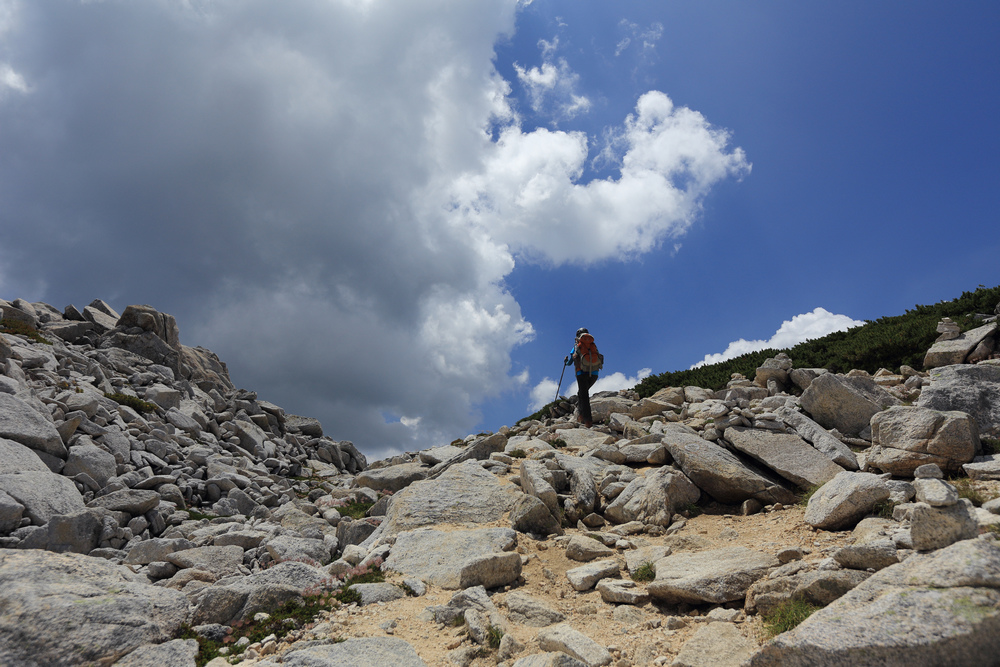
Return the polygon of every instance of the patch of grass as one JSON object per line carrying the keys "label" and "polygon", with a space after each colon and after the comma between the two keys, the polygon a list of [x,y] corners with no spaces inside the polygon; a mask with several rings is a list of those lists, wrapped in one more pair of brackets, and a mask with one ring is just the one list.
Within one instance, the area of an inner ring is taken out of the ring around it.
{"label": "patch of grass", "polygon": [[549,443],[556,448],[564,448],[568,446],[568,443],[564,439],[558,438]]}
{"label": "patch of grass", "polygon": [[688,503],[683,509],[682,513],[687,513],[689,517],[693,517],[698,516],[704,513],[704,509],[695,503]]}
{"label": "patch of grass", "polygon": [[10,334],[24,336],[37,343],[48,345],[53,345],[50,341],[45,338],[35,329],[29,324],[20,320],[6,319],[0,319],[0,332]]}
{"label": "patch of grass", "polygon": [[767,614],[762,614],[765,627],[771,637],[788,631],[796,627],[821,607],[799,600],[789,600],[780,604]]}
{"label": "patch of grass", "polygon": [[970,500],[974,505],[978,507],[989,500],[985,495],[974,486],[972,480],[966,477],[961,477],[948,480],[956,489],[960,498],[964,498]]}
{"label": "patch of grass", "polygon": [[651,562],[648,561],[641,564],[635,571],[630,574],[633,581],[651,581],[655,579],[655,565]]}
{"label": "patch of grass", "polygon": [[804,491],[798,500],[798,504],[803,507],[807,506],[810,498],[820,489],[822,485],[814,485]]}
{"label": "patch of grass", "polygon": [[353,603],[360,605],[362,601],[361,595],[357,592],[350,588],[346,588],[335,594],[335,599],[345,605]]}
{"label": "patch of grass", "polygon": [[[187,625],[181,627],[174,637],[182,639],[194,639],[198,642],[199,650],[195,658],[196,667],[202,667],[215,658],[221,656],[220,649],[232,645],[227,657],[241,655],[249,645],[256,643],[273,634],[280,641],[291,631],[301,629],[314,622],[319,614],[338,605],[329,591],[321,593],[302,596],[301,600],[291,600],[269,613],[269,617],[260,621],[249,619],[233,623],[227,631],[227,635],[221,642],[201,637]],[[236,646],[237,640],[245,636],[249,642],[242,646]]]}
{"label": "patch of grass", "polygon": [[201,637],[192,629],[190,625],[185,623],[175,633],[174,638],[183,640],[192,639],[196,640],[199,646],[199,650],[195,657],[195,661],[196,667],[202,667],[212,660],[220,656],[219,649],[223,648],[223,644],[220,642]]}
{"label": "patch of grass", "polygon": [[343,505],[334,504],[334,506],[342,516],[347,516],[353,519],[361,519],[365,517],[367,511],[376,503],[369,501],[361,501],[356,500],[352,501],[345,501]]}
{"label": "patch of grass", "polygon": [[466,625],[466,620],[463,613],[452,618],[450,623],[452,627],[460,627]]}
{"label": "patch of grass", "polygon": [[104,396],[114,401],[120,405],[125,405],[140,413],[154,413],[160,408],[156,404],[145,401],[137,397],[120,393],[112,393],[114,394],[105,393]]}
{"label": "patch of grass", "polygon": [[526,458],[527,455],[525,451],[521,449],[515,449],[508,454],[513,458],[521,459]]}
{"label": "patch of grass", "polygon": [[359,566],[354,568],[347,573],[341,590],[334,594],[334,598],[342,604],[346,604],[355,603],[360,605],[361,601],[361,596],[351,588],[354,584],[375,583],[381,583],[385,581],[385,577],[380,568],[381,564],[381,560],[377,558],[374,563],[363,567]]}
{"label": "patch of grass", "polygon": [[490,625],[487,631],[487,637],[486,637],[488,646],[494,650],[499,649],[501,641],[505,633],[499,626]]}
{"label": "patch of grass", "polygon": [[[221,643],[200,637],[188,626],[182,626],[174,637],[185,639],[195,639],[199,644],[199,652],[196,658],[196,667],[202,667],[220,654],[219,650],[226,646],[233,645],[229,656],[239,656],[247,646],[261,641],[273,633],[280,642],[290,631],[310,627],[322,613],[342,605],[361,602],[361,597],[351,586],[360,583],[377,583],[386,580],[380,568],[381,560],[377,559],[371,565],[352,569],[342,583],[336,579],[326,580],[321,584],[304,590],[300,598],[289,601],[270,612],[268,618],[258,621],[249,619],[233,623]],[[250,642],[242,646],[236,646],[237,641],[244,637]],[[336,638],[334,642],[341,642],[343,638]]]}
{"label": "patch of grass", "polygon": [[888,499],[886,499],[876,503],[873,508],[872,513],[874,516],[885,519],[892,519],[894,508],[899,504]]}
{"label": "patch of grass", "polygon": [[983,455],[990,455],[1000,453],[1000,438],[983,438],[981,441]]}

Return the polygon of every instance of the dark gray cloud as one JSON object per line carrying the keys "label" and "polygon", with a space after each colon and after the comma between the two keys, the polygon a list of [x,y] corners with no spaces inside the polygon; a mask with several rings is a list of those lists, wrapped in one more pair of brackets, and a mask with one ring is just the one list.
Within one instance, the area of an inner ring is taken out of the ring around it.
{"label": "dark gray cloud", "polygon": [[[577,182],[590,148],[584,135],[522,130],[492,61],[494,41],[513,30],[517,3],[512,0],[375,2],[304,0],[290,4],[258,1],[40,2],[0,1],[0,288],[4,296],[82,305],[98,297],[115,304],[148,303],[179,318],[184,343],[209,347],[229,363],[235,381],[292,411],[322,418],[327,431],[377,454],[449,440],[476,423],[475,404],[528,380],[510,376],[510,350],[533,335],[515,300],[501,286],[518,252],[556,262],[587,261],[648,250],[663,236],[682,232],[707,186],[742,167],[742,153],[725,154],[725,138],[707,132],[704,119],[675,112],[665,96],[653,96],[622,129],[623,179],[583,186]],[[571,216],[613,242],[602,252],[568,246],[555,255],[543,246],[560,236]],[[699,186],[694,194],[678,191],[672,184],[680,171]],[[656,155],[679,153],[684,166]],[[504,128],[500,142],[490,140],[494,128]]]}

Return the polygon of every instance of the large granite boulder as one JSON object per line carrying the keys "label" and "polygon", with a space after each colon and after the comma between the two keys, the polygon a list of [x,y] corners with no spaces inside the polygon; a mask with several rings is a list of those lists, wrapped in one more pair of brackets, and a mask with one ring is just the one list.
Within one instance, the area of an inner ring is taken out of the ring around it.
{"label": "large granite boulder", "polygon": [[533,627],[544,627],[565,621],[565,614],[547,606],[542,602],[519,590],[515,590],[506,594],[505,601],[511,622]]}
{"label": "large granite boulder", "polygon": [[97,483],[98,487],[103,488],[111,477],[115,476],[117,469],[117,464],[112,454],[88,440],[82,443],[69,448],[66,463],[61,473],[69,478],[79,474],[86,474]]}
{"label": "large granite boulder", "polygon": [[188,599],[181,592],[150,585],[145,577],[135,575],[126,567],[113,564],[107,560],[74,554],[58,554],[35,550],[0,550],[0,664],[25,666],[60,665],[109,665],[142,645],[169,641],[184,621],[188,610]]}
{"label": "large granite boulder", "polygon": [[0,475],[24,472],[50,472],[49,469],[33,450],[19,443],[0,437]]}
{"label": "large granite boulder", "polygon": [[829,604],[857,586],[871,576],[869,572],[851,569],[828,570],[824,569],[809,569],[802,563],[801,568],[782,576],[776,571],[766,578],[758,580],[748,590],[744,606],[747,613],[769,614],[779,606],[792,600],[802,601],[821,607]]}
{"label": "large granite boulder", "polygon": [[30,448],[64,460],[67,455],[67,450],[53,422],[32,408],[28,403],[12,395],[0,392],[0,437],[12,440]]}
{"label": "large granite boulder", "polygon": [[825,428],[835,428],[845,435],[855,437],[868,437],[871,417],[885,408],[900,404],[899,400],[877,385],[871,377],[861,376],[848,376],[831,373],[826,373],[815,378],[803,393],[801,399],[802,406],[813,419]]}
{"label": "large granite boulder", "polygon": [[926,354],[923,363],[924,369],[928,369],[964,363],[969,355],[987,338],[995,335],[997,328],[996,322],[992,322],[948,339],[935,341]]}
{"label": "large granite boulder", "polygon": [[175,318],[168,314],[162,313],[149,306],[143,305],[130,305],[112,324],[113,329],[103,336],[100,345],[101,349],[111,347],[124,349],[171,369],[175,375],[180,376],[180,352],[179,331]]}
{"label": "large granite boulder", "polygon": [[442,524],[487,523],[499,520],[510,510],[523,493],[518,488],[501,480],[474,461],[467,461],[446,470],[438,479],[414,482],[393,497],[384,522],[383,534],[387,536],[425,526]]}
{"label": "large granite boulder", "polygon": [[739,546],[696,552],[677,553],[658,560],[655,565],[656,577],[648,586],[648,591],[652,597],[670,604],[688,603],[695,604],[711,603],[718,604],[743,599],[751,585],[780,564],[776,557]]}
{"label": "large granite boulder", "polygon": [[824,484],[844,469],[795,434],[773,432],[765,430],[740,427],[730,427],[725,430],[725,438],[738,450],[750,456],[796,486],[804,488]]}
{"label": "large granite boulder", "polygon": [[832,435],[816,422],[798,411],[787,406],[782,406],[775,411],[778,417],[797,434],[829,458],[835,463],[848,470],[858,470],[859,466],[856,456],[850,448]]}
{"label": "large granite boulder", "polygon": [[853,526],[872,510],[878,502],[888,499],[891,491],[885,480],[875,474],[845,471],[840,473],[820,488],[809,498],[804,519],[806,523],[817,528],[832,530]]}
{"label": "large granite boulder", "polygon": [[671,423],[664,427],[663,442],[676,463],[694,484],[720,502],[734,504],[753,498],[765,504],[780,503],[794,504],[796,497],[791,491],[751,470],[729,451],[700,437],[694,430],[679,424]]}
{"label": "large granite boulder", "polygon": [[956,411],[941,411],[912,406],[895,406],[872,416],[871,422],[873,446],[867,457],[867,465],[897,476],[912,477],[916,467],[927,464],[935,464],[944,471],[957,472],[963,464],[971,462],[980,448],[978,424],[968,413]]}
{"label": "large granite boulder", "polygon": [[283,603],[300,598],[305,589],[317,589],[329,581],[329,574],[322,569],[300,562],[291,561],[279,563],[262,571],[248,576],[229,579],[201,590],[194,598],[194,605],[191,615],[191,625],[216,623],[225,624],[252,617],[259,612],[271,612]]}
{"label": "large granite boulder", "polygon": [[517,543],[516,532],[508,528],[485,528],[474,530],[443,531],[424,529],[399,533],[383,567],[447,589],[463,589],[480,585],[490,589],[517,581],[521,571],[520,555],[513,551]]}
{"label": "large granite boulder", "polygon": [[521,489],[527,494],[535,497],[544,503],[551,513],[557,514],[559,505],[557,494],[551,483],[552,473],[540,462],[526,459],[521,461],[519,476]]}
{"label": "large granite boulder", "polygon": [[916,555],[878,572],[825,608],[816,612],[794,629],[775,637],[746,663],[751,667],[830,667],[856,664],[907,667],[995,664],[1000,653],[1000,548],[993,540],[965,540],[927,555]]}
{"label": "large granite boulder", "polygon": [[380,468],[374,468],[360,472],[355,478],[355,485],[372,489],[378,491],[388,491],[395,493],[407,487],[412,483],[426,478],[429,471],[428,467],[416,462],[412,462]]}
{"label": "large granite boulder", "polygon": [[199,646],[197,641],[193,639],[177,639],[158,644],[141,646],[117,662],[114,667],[195,667]]}
{"label": "large granite boulder", "polygon": [[542,501],[534,496],[523,494],[510,511],[510,519],[512,527],[515,531],[543,536],[552,534],[563,535],[563,530],[559,521]]}
{"label": "large granite boulder", "polygon": [[24,515],[29,517],[34,525],[44,525],[55,515],[71,514],[84,508],[84,500],[73,481],[66,477],[47,471],[31,471],[14,474],[0,474],[0,490],[12,497],[24,507]]}
{"label": "large granite boulder", "polygon": [[974,365],[953,365],[934,369],[930,373],[930,385],[923,388],[916,405],[923,408],[941,411],[960,411],[971,415],[978,425],[981,436],[1000,438],[1000,366],[989,363],[981,363]]}
{"label": "large granite boulder", "polygon": [[700,497],[700,490],[682,472],[669,467],[661,467],[631,481],[625,489],[604,511],[604,516],[617,523],[637,521],[652,525],[669,526],[673,515],[690,504],[696,503]]}

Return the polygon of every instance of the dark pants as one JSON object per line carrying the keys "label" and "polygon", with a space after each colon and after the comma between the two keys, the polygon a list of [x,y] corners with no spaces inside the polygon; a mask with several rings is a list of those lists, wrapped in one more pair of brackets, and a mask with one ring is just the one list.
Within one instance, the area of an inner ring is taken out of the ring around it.
{"label": "dark pants", "polygon": [[585,424],[589,425],[593,422],[589,394],[589,390],[597,380],[599,376],[586,373],[577,374],[578,390],[578,408],[580,416],[580,420]]}

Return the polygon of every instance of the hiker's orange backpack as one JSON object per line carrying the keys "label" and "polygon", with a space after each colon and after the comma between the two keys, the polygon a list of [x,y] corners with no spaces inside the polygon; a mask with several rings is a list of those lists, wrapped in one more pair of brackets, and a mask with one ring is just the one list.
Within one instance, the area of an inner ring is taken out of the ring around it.
{"label": "hiker's orange backpack", "polygon": [[599,353],[592,334],[584,333],[579,338],[577,346],[579,363],[581,371],[593,374],[598,372],[603,368],[604,356]]}

